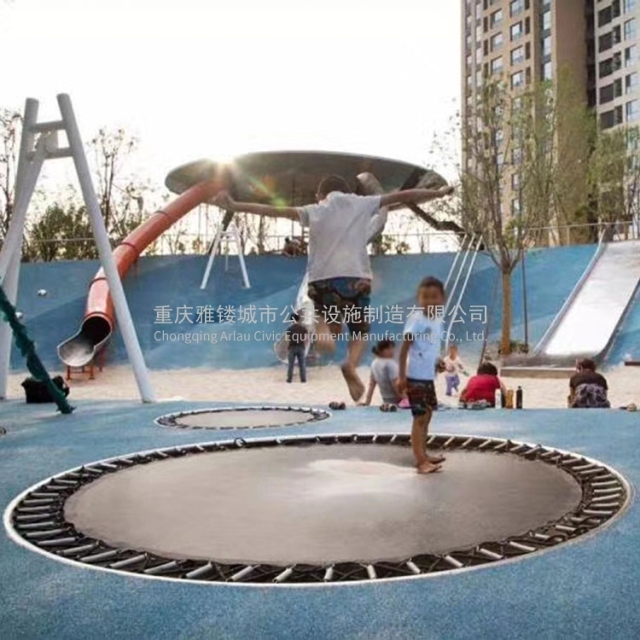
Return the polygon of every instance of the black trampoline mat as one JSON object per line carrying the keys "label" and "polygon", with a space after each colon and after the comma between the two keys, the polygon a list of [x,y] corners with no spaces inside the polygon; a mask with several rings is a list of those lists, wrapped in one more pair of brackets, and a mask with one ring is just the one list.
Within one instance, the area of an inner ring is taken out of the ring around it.
{"label": "black trampoline mat", "polygon": [[222,429],[227,428],[243,428],[293,425],[317,420],[313,413],[293,410],[279,409],[270,409],[266,410],[256,409],[241,409],[239,410],[216,410],[180,415],[176,419],[181,425],[194,428]]}
{"label": "black trampoline mat", "polygon": [[65,516],[79,531],[117,547],[148,551],[165,557],[214,560],[227,563],[322,564],[352,561],[367,562],[402,559],[426,553],[439,554],[526,532],[575,509],[581,501],[581,488],[568,473],[542,462],[525,460],[510,454],[450,451],[442,473],[420,477],[413,468],[411,452],[407,448],[384,445],[337,444],[233,450],[159,461],[112,473],[84,486],[66,501]]}

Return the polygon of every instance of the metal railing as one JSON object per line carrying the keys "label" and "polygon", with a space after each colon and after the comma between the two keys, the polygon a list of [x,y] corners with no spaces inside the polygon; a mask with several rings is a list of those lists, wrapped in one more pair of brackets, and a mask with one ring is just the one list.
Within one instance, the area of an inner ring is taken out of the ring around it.
{"label": "metal railing", "polygon": [[[579,244],[597,244],[602,236],[604,242],[611,242],[640,239],[640,221],[605,222],[536,227],[529,230],[529,248]],[[433,230],[424,232],[412,232],[384,233],[383,237],[391,240],[391,249],[383,253],[387,255],[457,252],[463,248],[466,236],[462,239],[454,232]],[[50,261],[76,259],[97,253],[93,238],[79,237],[80,238],[48,239],[28,238],[25,244],[25,259],[35,261]],[[169,231],[165,237],[161,237],[146,251],[145,255],[195,255],[205,253],[213,238],[212,234],[188,232],[173,233]],[[262,238],[260,251],[255,240],[241,238],[245,255],[260,254],[281,254],[286,240],[292,234],[268,234]]]}

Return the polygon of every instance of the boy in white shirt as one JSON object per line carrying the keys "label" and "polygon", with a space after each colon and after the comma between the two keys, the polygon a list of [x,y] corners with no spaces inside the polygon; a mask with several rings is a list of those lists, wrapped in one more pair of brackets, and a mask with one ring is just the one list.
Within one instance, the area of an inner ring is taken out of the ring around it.
{"label": "boy in white shirt", "polygon": [[382,208],[411,204],[419,204],[453,194],[452,186],[436,190],[424,189],[413,189],[380,196],[359,196],[354,194],[346,180],[339,176],[329,176],[320,182],[316,196],[317,203],[300,208],[235,202],[226,192],[219,193],[213,203],[226,210],[299,220],[302,226],[309,228],[308,264],[309,286],[308,294],[314,304],[319,316],[316,339],[318,348],[333,351],[335,347],[335,340],[345,324],[351,333],[346,361],[341,368],[352,398],[357,402],[365,392],[365,388],[356,370],[367,344],[362,334],[368,333],[369,327],[364,318],[365,309],[370,305],[372,273],[367,249],[371,219]]}
{"label": "boy in white shirt", "polygon": [[399,385],[401,390],[406,390],[413,418],[411,441],[418,473],[426,474],[439,471],[445,458],[429,456],[426,451],[426,442],[432,414],[438,405],[434,381],[438,362],[443,331],[442,311],[445,301],[445,293],[443,283],[436,278],[428,277],[421,281],[418,288],[417,299],[419,309],[408,317],[404,331],[404,338],[400,353],[400,362]]}

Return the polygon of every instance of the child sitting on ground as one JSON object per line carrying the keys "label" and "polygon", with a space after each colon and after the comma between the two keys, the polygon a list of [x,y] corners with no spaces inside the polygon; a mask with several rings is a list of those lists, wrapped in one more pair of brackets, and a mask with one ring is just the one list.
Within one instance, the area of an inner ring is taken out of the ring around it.
{"label": "child sitting on ground", "polygon": [[398,405],[402,398],[399,389],[398,381],[399,377],[399,368],[394,358],[395,354],[395,342],[390,339],[384,339],[379,341],[372,351],[375,356],[370,369],[371,374],[366,396],[364,401],[360,406],[370,406],[376,386],[379,387],[383,405]]}
{"label": "child sitting on ground", "polygon": [[467,406],[479,404],[495,407],[495,396],[497,390],[501,390],[502,394],[506,394],[506,388],[499,378],[497,368],[492,363],[484,363],[479,366],[476,375],[470,378],[465,388],[460,395],[460,402]]}
{"label": "child sitting on ground", "polygon": [[420,282],[417,294],[418,309],[408,317],[404,330],[404,337],[401,349],[399,366],[400,372],[399,390],[407,393],[413,418],[411,442],[418,473],[425,474],[439,471],[444,460],[442,456],[430,456],[426,450],[427,435],[433,411],[437,410],[438,405],[434,381],[443,331],[443,322],[439,310],[444,308],[445,294],[443,282],[435,278],[427,277]]}
{"label": "child sitting on ground", "polygon": [[459,391],[460,379],[459,374],[461,373],[468,376],[463,362],[459,356],[457,345],[451,344],[448,348],[447,356],[443,360],[446,385],[446,395],[451,396]]}

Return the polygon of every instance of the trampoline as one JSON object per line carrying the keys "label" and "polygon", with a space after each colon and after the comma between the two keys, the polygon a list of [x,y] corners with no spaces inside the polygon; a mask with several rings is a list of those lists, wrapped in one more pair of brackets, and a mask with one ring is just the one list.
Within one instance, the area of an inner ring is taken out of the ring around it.
{"label": "trampoline", "polygon": [[195,429],[216,430],[255,429],[282,426],[296,426],[329,418],[331,414],[327,411],[309,407],[268,405],[270,406],[226,407],[209,408],[168,414],[157,418],[155,422],[160,426],[184,429]]}
{"label": "trampoline", "polygon": [[573,540],[606,524],[624,508],[628,498],[626,483],[616,472],[596,461],[541,446],[483,437],[432,436],[427,445],[447,455],[443,473],[423,477],[414,472],[408,436],[356,434],[227,441],[153,451],[95,463],[64,473],[35,487],[15,501],[10,520],[14,538],[45,553],[108,570],[187,580],[252,583],[335,583],[426,575],[490,564],[531,554]]}

